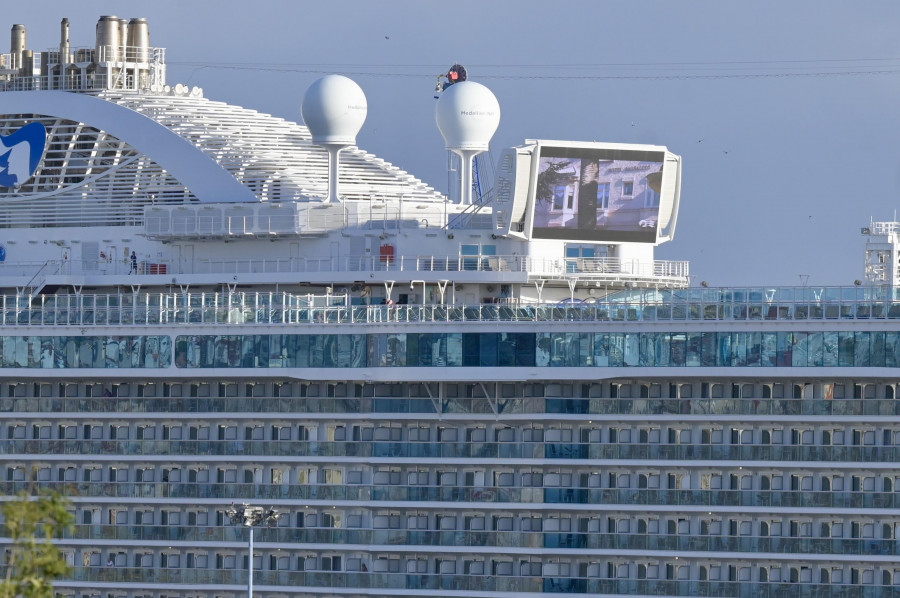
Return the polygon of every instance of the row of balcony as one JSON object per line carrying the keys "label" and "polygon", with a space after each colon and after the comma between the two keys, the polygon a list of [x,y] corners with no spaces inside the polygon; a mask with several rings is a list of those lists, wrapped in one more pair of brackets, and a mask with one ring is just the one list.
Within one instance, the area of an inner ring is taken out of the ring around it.
{"label": "row of balcony", "polygon": [[[788,554],[881,555],[900,556],[900,545],[893,539],[749,536],[712,536],[624,533],[523,532],[507,531],[360,529],[337,528],[261,528],[254,534],[257,543],[403,546],[559,548],[566,549],[675,551],[775,553]],[[98,541],[198,542],[241,543],[246,542],[246,533],[242,528],[233,526],[214,526],[77,525],[61,537],[68,539],[92,539]]]}
{"label": "row of balcony", "polygon": [[147,456],[165,459],[175,455],[187,455],[207,458],[219,456],[242,455],[284,457],[371,457],[400,459],[404,458],[537,459],[691,461],[699,460],[744,461],[833,462],[856,468],[862,463],[900,463],[900,446],[737,445],[663,444],[619,444],[544,442],[422,442],[344,441],[236,440],[152,440],[18,439],[0,441],[0,454],[14,456],[69,455],[77,457],[101,456]]}
{"label": "row of balcony", "polygon": [[53,414],[55,418],[69,415],[83,417],[83,413],[137,413],[167,417],[173,414],[246,413],[306,413],[363,414],[414,413],[427,414],[446,413],[496,414],[495,409],[505,415],[519,414],[643,415],[750,415],[783,416],[811,415],[821,416],[900,416],[900,399],[824,399],[698,398],[653,399],[643,398],[556,398],[532,397],[443,399],[438,402],[430,398],[306,397],[1,397],[0,412]]}
{"label": "row of balcony", "polygon": [[[254,583],[257,589],[284,587],[301,588],[354,588],[378,590],[448,590],[464,592],[563,593],[690,596],[728,596],[740,598],[874,598],[892,594],[894,587],[880,585],[718,581],[688,581],[652,579],[601,579],[597,578],[483,575],[409,573],[254,571]],[[122,584],[190,584],[239,590],[247,585],[247,572],[235,570],[126,568],[78,567],[68,579],[75,582],[92,582]],[[66,579],[56,582],[56,587],[67,587]]]}
{"label": "row of balcony", "polygon": [[[723,507],[836,508],[859,509],[900,509],[900,492],[854,491],[744,490],[713,489],[707,490],[574,488],[570,487],[551,488],[368,485],[312,485],[160,482],[72,482],[40,481],[41,486],[71,497],[137,499],[207,499],[244,500],[251,496],[256,501],[320,500],[327,501],[489,503],[619,505],[665,506],[671,508],[690,506]],[[0,481],[0,492],[9,495],[29,490],[32,482],[22,481]]]}

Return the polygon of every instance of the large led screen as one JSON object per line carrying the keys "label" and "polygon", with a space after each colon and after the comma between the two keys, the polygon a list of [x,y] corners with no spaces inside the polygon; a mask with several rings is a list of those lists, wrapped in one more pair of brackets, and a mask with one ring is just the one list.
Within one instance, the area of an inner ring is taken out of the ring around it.
{"label": "large led screen", "polygon": [[656,242],[664,152],[617,149],[541,146],[534,205],[533,238],[619,242]]}

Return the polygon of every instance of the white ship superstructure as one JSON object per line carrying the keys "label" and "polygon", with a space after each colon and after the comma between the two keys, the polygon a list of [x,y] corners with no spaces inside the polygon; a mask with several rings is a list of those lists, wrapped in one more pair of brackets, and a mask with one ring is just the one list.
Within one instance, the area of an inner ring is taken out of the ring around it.
{"label": "white ship superstructure", "polygon": [[[71,47],[64,19],[59,48],[37,54],[27,49],[24,26],[13,25],[11,53],[0,56],[0,482],[5,497],[38,487],[59,490],[72,501],[77,526],[59,541],[73,572],[55,583],[59,595],[85,597],[243,597],[251,566],[256,596],[520,596],[558,594],[685,596],[888,596],[900,582],[900,478],[895,465],[900,439],[897,370],[900,358],[900,302],[896,289],[895,223],[872,223],[865,282],[846,288],[691,288],[687,262],[654,259],[654,247],[673,238],[680,200],[681,158],[662,146],[531,139],[499,155],[495,192],[481,197],[467,175],[451,198],[354,144],[365,100],[343,77],[322,82],[303,102],[308,127],[207,99],[199,88],[167,84],[164,49],[152,47],[146,20],[101,17],[94,47]],[[463,80],[442,91],[437,116],[448,147],[467,162],[486,147],[500,113],[487,89]],[[231,516],[243,503],[282,514],[256,530],[250,559],[248,529]]]}

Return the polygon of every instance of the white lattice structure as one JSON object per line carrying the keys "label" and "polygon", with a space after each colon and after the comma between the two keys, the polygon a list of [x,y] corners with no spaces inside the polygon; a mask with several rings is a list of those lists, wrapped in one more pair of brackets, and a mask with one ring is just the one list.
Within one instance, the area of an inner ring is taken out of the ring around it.
{"label": "white lattice structure", "polygon": [[866,237],[865,262],[865,278],[867,284],[883,286],[897,287],[900,280],[900,222],[877,222],[873,220],[868,227],[863,227],[860,232]]}
{"label": "white lattice structure", "polygon": [[[10,92],[0,95],[0,112],[18,116],[0,121],[0,135],[12,131],[33,120],[41,121],[48,130],[48,145],[43,162],[33,178],[18,188],[0,188],[0,226],[82,226],[140,224],[145,206],[180,204],[187,202],[317,202],[327,194],[327,151],[313,143],[306,127],[251,110],[198,97],[126,92],[103,92],[96,95],[77,95],[60,92],[27,93]],[[400,169],[355,147],[345,150],[340,173],[342,196],[350,201],[401,197],[412,201],[443,202],[444,196]]]}

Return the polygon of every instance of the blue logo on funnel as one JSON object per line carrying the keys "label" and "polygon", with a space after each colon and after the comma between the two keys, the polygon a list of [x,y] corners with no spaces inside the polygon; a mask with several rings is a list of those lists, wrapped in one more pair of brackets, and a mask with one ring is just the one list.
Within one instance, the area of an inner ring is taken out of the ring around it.
{"label": "blue logo on funnel", "polygon": [[39,164],[45,148],[47,134],[46,129],[40,122],[32,122],[5,137],[0,134],[0,187],[18,187],[33,176]]}

